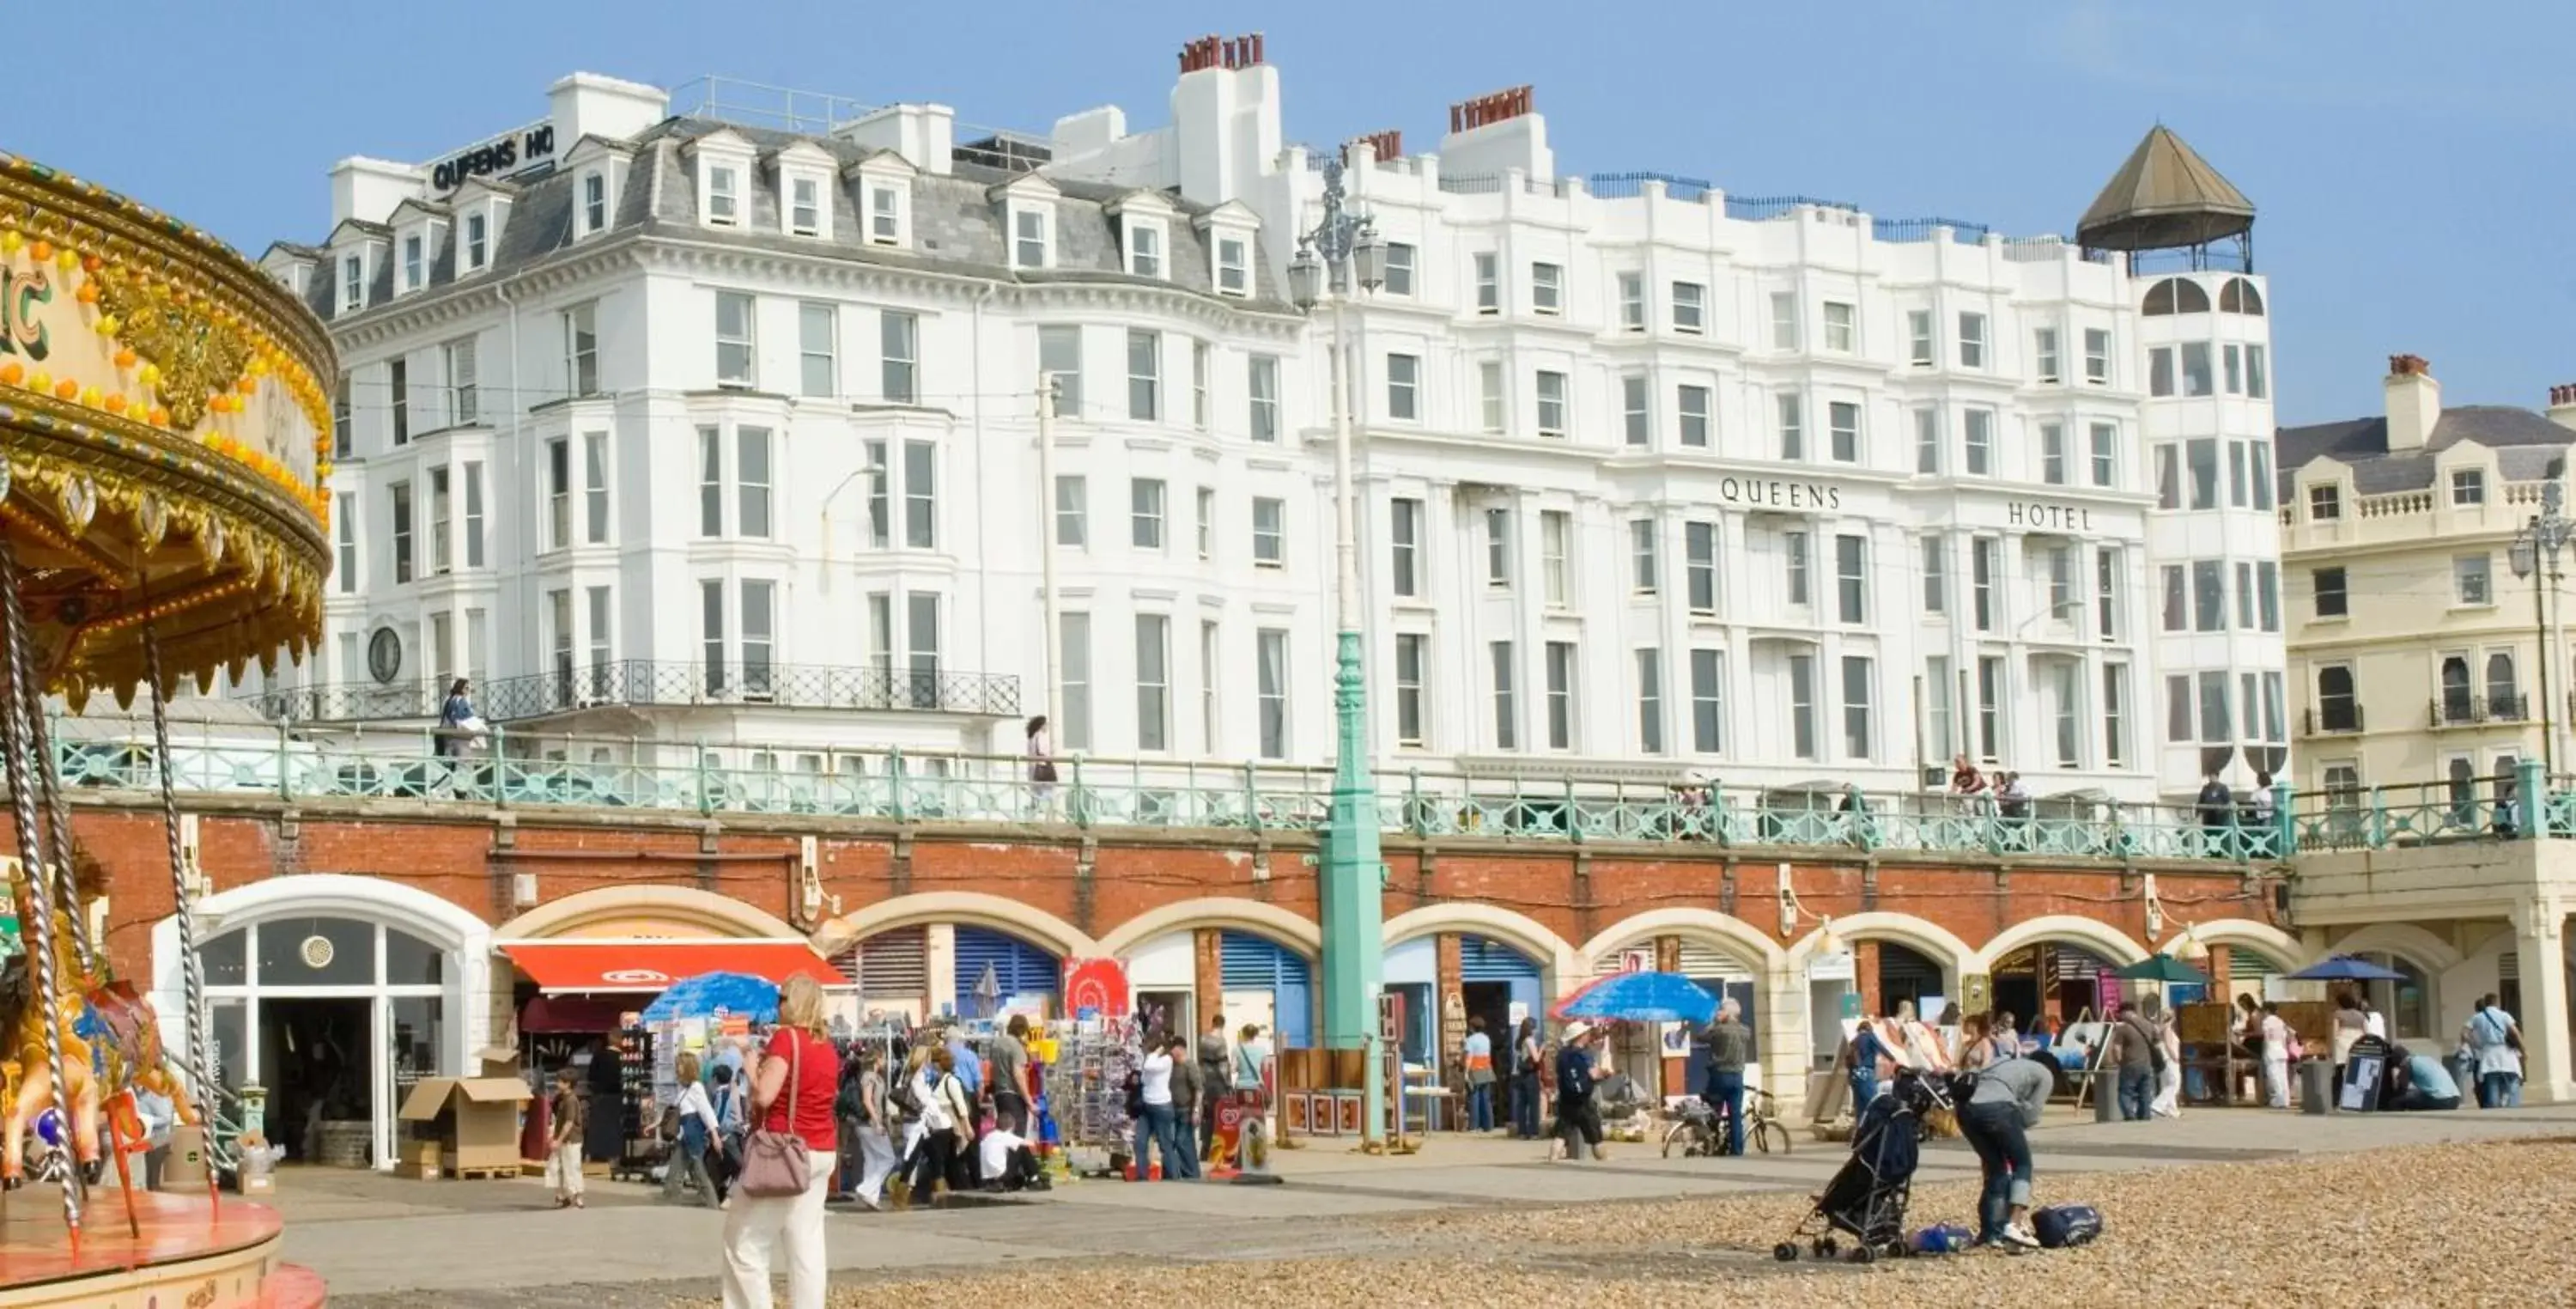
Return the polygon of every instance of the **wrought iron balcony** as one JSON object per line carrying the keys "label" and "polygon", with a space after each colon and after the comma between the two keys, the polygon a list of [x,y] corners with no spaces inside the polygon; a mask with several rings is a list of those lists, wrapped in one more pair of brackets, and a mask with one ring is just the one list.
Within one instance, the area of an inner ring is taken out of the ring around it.
{"label": "wrought iron balcony", "polygon": [[2438,727],[2524,722],[2530,719],[2531,707],[2528,695],[2509,693],[2480,697],[2464,694],[2447,694],[2433,699],[2428,709],[2431,726]]}
{"label": "wrought iron balcony", "polygon": [[[631,660],[559,668],[554,672],[495,679],[472,689],[471,700],[478,714],[496,724],[597,707],[690,707],[720,705],[942,713],[998,717],[1015,717],[1021,710],[1019,679],[1012,675],[933,669],[796,665],[757,661],[714,663]],[[436,718],[443,701],[445,686],[435,683],[339,684],[248,695],[268,719],[294,722],[346,722]]]}
{"label": "wrought iron balcony", "polygon": [[2343,700],[2304,710],[2302,721],[2302,736],[2311,736],[2357,733],[2365,730],[2365,717],[2362,705],[2352,700]]}

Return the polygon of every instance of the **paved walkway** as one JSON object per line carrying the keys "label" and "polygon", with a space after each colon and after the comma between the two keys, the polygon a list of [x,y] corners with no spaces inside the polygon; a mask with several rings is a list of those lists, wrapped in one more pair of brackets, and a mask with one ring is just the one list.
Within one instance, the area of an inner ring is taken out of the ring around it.
{"label": "paved walkway", "polygon": [[[1654,1145],[1613,1145],[1603,1164],[1547,1164],[1541,1147],[1493,1138],[1438,1137],[1418,1155],[1390,1160],[1363,1156],[1323,1139],[1280,1155],[1285,1185],[1073,1183],[1044,1195],[942,1211],[835,1214],[829,1260],[852,1279],[950,1266],[989,1268],[1025,1261],[1111,1257],[1180,1261],[1403,1252],[1414,1238],[1407,1226],[1369,1220],[1452,1209],[1552,1205],[1818,1188],[1844,1160],[1843,1146],[1803,1140],[1788,1156],[1663,1160]],[[642,1186],[593,1182],[587,1210],[554,1212],[541,1182],[417,1182],[370,1174],[294,1169],[282,1176],[277,1202],[288,1221],[287,1256],[326,1276],[336,1309],[628,1309],[711,1292],[721,1216],[709,1210],[661,1207]],[[2034,1135],[2041,1168],[2053,1174],[2115,1171],[2521,1135],[2576,1135],[2576,1105],[2490,1113],[2310,1117],[2255,1110],[2197,1110],[2169,1123],[2101,1124],[2067,1115]],[[1928,1147],[1921,1169],[1926,1181],[1974,1177],[1977,1161],[1958,1141]]]}

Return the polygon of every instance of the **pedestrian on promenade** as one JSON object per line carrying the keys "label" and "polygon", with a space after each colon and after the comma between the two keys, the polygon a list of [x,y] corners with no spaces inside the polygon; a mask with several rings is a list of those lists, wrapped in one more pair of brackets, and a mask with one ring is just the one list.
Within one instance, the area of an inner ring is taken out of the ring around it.
{"label": "pedestrian on promenade", "polygon": [[2170,1011],[2157,1015],[2156,1022],[2159,1043],[2165,1057],[2159,1069],[2156,1095],[2150,1106],[2151,1114],[2156,1117],[2179,1119],[2181,1112],[2179,1104],[2182,1082],[2182,1059],[2181,1046],[2174,1014]]}
{"label": "pedestrian on promenade", "polygon": [[1026,762],[1035,817],[1042,819],[1053,817],[1053,799],[1058,780],[1058,769],[1052,757],[1048,718],[1044,714],[1028,718],[1025,727]]}
{"label": "pedestrian on promenade", "polygon": [[2261,1006],[2261,1053],[2266,1104],[2273,1108],[2285,1109],[2290,1107],[2288,1082],[2291,1059],[2292,1034],[2286,1022],[2280,1015],[2277,1002],[2266,1001]]}
{"label": "pedestrian on promenade", "polygon": [[887,1181],[896,1168],[897,1158],[890,1134],[892,1116],[883,1052],[877,1047],[863,1042],[858,1048],[861,1071],[860,1077],[861,1111],[858,1134],[861,1162],[859,1179],[853,1193],[858,1202],[873,1210],[881,1208]]}
{"label": "pedestrian on promenade", "polygon": [[1750,1034],[1741,1019],[1738,1000],[1730,996],[1721,1002],[1707,1031],[1708,1063],[1702,1098],[1726,1120],[1726,1154],[1740,1156],[1743,1152],[1744,1074],[1750,1047]]}
{"label": "pedestrian on promenade", "polygon": [[2521,1104],[2522,1058],[2522,1037],[2514,1017],[2500,1007],[2496,994],[2481,996],[2475,1011],[2464,1026],[2464,1036],[2475,1058],[2476,1092],[2480,1108],[2497,1109],[2517,1107]]}
{"label": "pedestrian on promenade", "polygon": [[1514,1039],[1510,1104],[1513,1135],[1519,1139],[1534,1140],[1540,1136],[1540,1127],[1544,1061],[1535,1016],[1524,1016]]}
{"label": "pedestrian on promenade", "polygon": [[585,1208],[582,1151],[588,1103],[581,1090],[579,1076],[572,1064],[567,1064],[557,1071],[556,1088],[549,1105],[551,1126],[547,1166],[556,1208]]}
{"label": "pedestrian on promenade", "polygon": [[683,1051],[674,1058],[674,1074],[680,1089],[674,1108],[680,1124],[667,1166],[661,1199],[666,1202],[678,1201],[683,1183],[694,1188],[699,1205],[711,1208],[719,1206],[718,1190],[706,1162],[710,1150],[722,1151],[719,1123],[700,1077],[700,1060],[695,1052]]}
{"label": "pedestrian on promenade", "polygon": [[1206,1029],[1198,1039],[1195,1055],[1201,1090],[1197,1146],[1202,1161],[1214,1159],[1216,1122],[1220,1106],[1231,1091],[1230,1052],[1224,1028],[1225,1020],[1221,1014],[1211,1018]]}
{"label": "pedestrian on promenade", "polygon": [[1002,1130],[1024,1135],[1030,1131],[1031,1115],[1030,1058],[1025,1042],[1030,1027],[1026,1015],[1012,1014],[1003,1033],[994,1038],[989,1048],[988,1073],[995,1124]]}
{"label": "pedestrian on promenade", "polygon": [[856,1182],[864,1163],[864,1154],[858,1139],[864,1112],[863,1067],[860,1047],[853,1044],[842,1057],[833,1109],[837,1130],[836,1167],[828,1199],[835,1202],[854,1200]]}
{"label": "pedestrian on promenade", "polygon": [[1191,1042],[1186,1033],[1174,1032],[1164,1043],[1171,1065],[1171,1094],[1172,1126],[1170,1134],[1163,1147],[1166,1180],[1195,1180],[1199,1177],[1196,1118],[1203,1097],[1199,1067],[1192,1055]]}
{"label": "pedestrian on promenade", "polygon": [[[899,1188],[898,1200],[907,1207],[916,1191],[912,1180],[923,1172],[929,1137],[928,1112],[937,1087],[936,1070],[930,1061],[935,1045],[923,1041],[912,1046],[899,1075],[891,1080],[889,1091],[890,1118],[899,1164],[894,1184]],[[933,1194],[927,1187],[919,1190],[919,1198],[927,1202]]]}
{"label": "pedestrian on promenade", "polygon": [[1492,1038],[1485,1032],[1483,1017],[1476,1016],[1469,1019],[1469,1030],[1463,1042],[1464,1074],[1467,1090],[1468,1130],[1478,1133],[1492,1132],[1494,1126],[1493,1097],[1495,1074],[1493,1069]]}
{"label": "pedestrian on promenade", "polygon": [[2360,998],[2349,989],[2336,994],[2329,1032],[2331,1057],[2336,1083],[2340,1085],[2353,1047],[2367,1032],[2367,1021]]}
{"label": "pedestrian on promenade", "polygon": [[1983,1184],[1979,1213],[1978,1244],[2034,1248],[2039,1243],[2027,1224],[2033,1200],[2033,1169],[2026,1129],[2038,1126],[2057,1077],[2054,1067],[2035,1058],[2006,1059],[1979,1071],[1960,1114],[1961,1132],[1980,1159]]}
{"label": "pedestrian on promenade", "polygon": [[1165,1178],[1177,1180],[1178,1175],[1171,1149],[1174,1125],[1173,1096],[1173,1055],[1169,1045],[1158,1042],[1149,1044],[1138,1065],[1138,1112],[1135,1116],[1132,1145],[1133,1181],[1142,1182],[1153,1180],[1151,1165],[1157,1148],[1162,1151]]}
{"label": "pedestrian on promenade", "polygon": [[2123,1121],[2143,1121],[2149,1118],[2158,1069],[2156,1065],[2163,1057],[2161,1042],[2153,1021],[2160,1007],[2152,995],[2132,1006],[2111,1026],[2110,1065],[2115,1068],[2119,1110]]}
{"label": "pedestrian on promenade", "polygon": [[1851,1111],[1856,1122],[1876,1095],[1879,1078],[1879,1062],[1887,1055],[1887,1047],[1879,1034],[1877,1021],[1864,1017],[1858,1021],[1851,1037],[1844,1044],[1844,1054],[1848,1059],[1847,1076],[1851,1097]]}
{"label": "pedestrian on promenade", "polygon": [[1566,1029],[1557,1058],[1557,1138],[1565,1159],[1581,1160],[1587,1148],[1595,1161],[1606,1158],[1601,1148],[1603,1132],[1594,1093],[1596,1082],[1606,1076],[1595,1062],[1600,1030],[1578,1020]]}
{"label": "pedestrian on promenade", "polygon": [[825,1032],[821,991],[813,979],[799,973],[781,986],[778,1021],[757,1060],[746,1065],[751,1118],[763,1132],[801,1139],[807,1155],[806,1186],[792,1195],[757,1195],[744,1191],[731,1197],[724,1233],[722,1291],[724,1309],[772,1309],[772,1260],[785,1263],[791,1309],[823,1309],[826,1294],[825,1199],[832,1182],[838,1137],[834,1108],[840,1062]]}

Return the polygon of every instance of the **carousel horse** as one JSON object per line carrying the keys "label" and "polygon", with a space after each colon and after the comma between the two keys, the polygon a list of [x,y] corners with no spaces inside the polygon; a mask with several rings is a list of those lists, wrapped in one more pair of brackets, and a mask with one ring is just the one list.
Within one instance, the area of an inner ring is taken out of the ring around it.
{"label": "carousel horse", "polygon": [[25,1142],[30,1127],[45,1111],[60,1111],[70,1122],[70,1144],[76,1161],[83,1167],[99,1159],[98,1124],[102,1095],[89,1047],[78,1033],[89,1005],[76,991],[60,998],[54,1017],[61,1046],[64,1087],[56,1088],[47,1056],[43,1009],[31,994],[23,999],[15,1029],[17,1057],[0,1062],[0,1160],[0,1185],[12,1189],[22,1184]]}

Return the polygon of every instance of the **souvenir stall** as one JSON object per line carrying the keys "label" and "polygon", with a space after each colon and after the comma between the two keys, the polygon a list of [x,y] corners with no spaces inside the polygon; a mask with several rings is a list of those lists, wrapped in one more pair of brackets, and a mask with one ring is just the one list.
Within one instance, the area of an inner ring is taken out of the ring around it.
{"label": "souvenir stall", "polygon": [[[1560,1023],[1578,1021],[1639,1025],[1656,1032],[1673,1023],[1692,1029],[1707,1024],[1714,1017],[1718,1000],[1694,981],[1677,973],[1634,971],[1601,977],[1553,1005],[1550,1016]],[[1638,1112],[1615,1116],[1623,1097],[1602,1097],[1603,1132],[1624,1140],[1644,1140],[1644,1125]],[[1634,1098],[1640,1110],[1655,1101],[1651,1083],[1645,1083]]]}
{"label": "souvenir stall", "polygon": [[[0,1022],[17,1065],[0,1171],[29,1192],[0,1214],[0,1302],[51,1305],[130,1301],[249,1303],[311,1277],[277,1267],[281,1229],[273,1209],[214,1196],[211,1183],[244,1157],[266,1158],[264,1139],[224,1129],[238,1108],[217,1082],[194,906],[200,878],[181,858],[166,703],[182,679],[210,690],[219,672],[239,683],[252,660],[303,659],[319,636],[326,552],[333,354],[323,327],[285,287],[225,245],[175,219],[45,165],[0,153],[0,675],[0,743],[15,835],[3,867],[26,958],[0,988]],[[44,711],[55,693],[77,712],[95,695],[148,698],[183,980],[178,993],[146,997],[117,979],[92,925],[93,902]],[[138,1089],[175,1101],[182,1158],[208,1140],[207,1190],[141,1192],[134,1176]],[[115,1200],[83,1183],[91,1166],[121,1182]]]}

